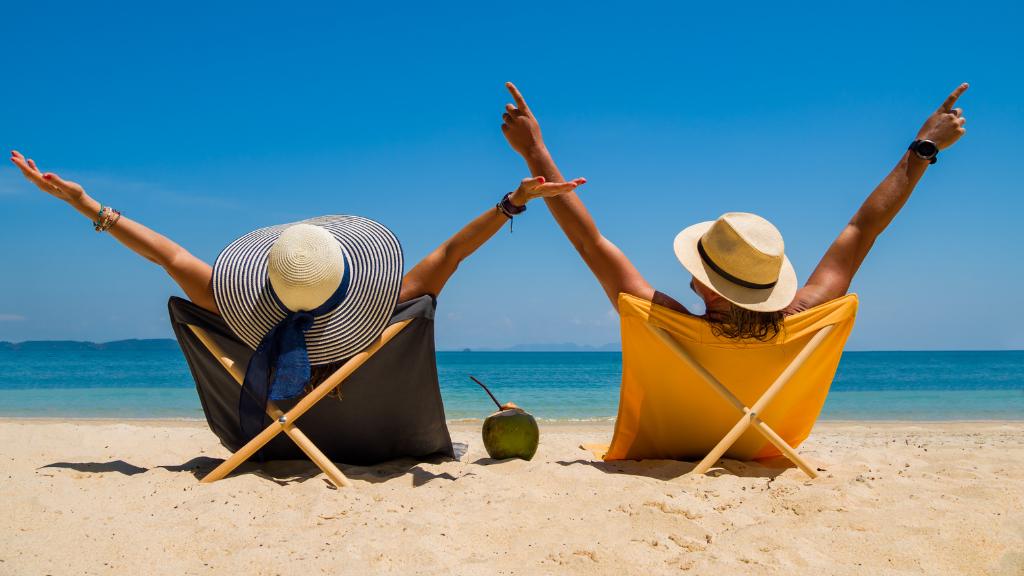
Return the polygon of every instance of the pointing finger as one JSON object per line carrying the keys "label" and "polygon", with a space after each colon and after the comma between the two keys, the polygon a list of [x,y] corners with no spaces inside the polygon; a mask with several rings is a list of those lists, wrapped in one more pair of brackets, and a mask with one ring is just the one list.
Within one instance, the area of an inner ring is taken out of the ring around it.
{"label": "pointing finger", "polygon": [[940,111],[946,112],[950,112],[959,97],[967,90],[969,86],[966,82],[959,86],[948,96],[940,107]]}
{"label": "pointing finger", "polygon": [[507,81],[506,86],[515,101],[516,104],[521,111],[527,114],[531,113],[529,108],[525,100],[522,95],[513,83]]}

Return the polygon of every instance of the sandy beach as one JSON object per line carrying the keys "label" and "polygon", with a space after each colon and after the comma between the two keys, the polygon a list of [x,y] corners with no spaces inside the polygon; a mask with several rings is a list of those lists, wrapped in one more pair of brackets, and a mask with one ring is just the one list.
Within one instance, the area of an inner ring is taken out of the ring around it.
{"label": "sandy beach", "polygon": [[542,423],[542,444],[534,461],[490,461],[479,439],[479,423],[461,422],[451,425],[460,460],[429,463],[399,462],[370,467],[343,466],[356,487],[337,491],[307,462],[282,462],[245,466],[240,473],[209,486],[196,480],[227,454],[203,423],[178,421],[8,421],[0,425],[0,457],[5,478],[0,519],[0,574],[197,574],[213,572],[268,574],[740,574],[1024,574],[1024,423],[820,423],[802,450],[824,473],[812,482],[798,470],[727,461],[706,478],[687,475],[691,464],[667,461],[600,463],[577,445],[607,440],[612,424]]}

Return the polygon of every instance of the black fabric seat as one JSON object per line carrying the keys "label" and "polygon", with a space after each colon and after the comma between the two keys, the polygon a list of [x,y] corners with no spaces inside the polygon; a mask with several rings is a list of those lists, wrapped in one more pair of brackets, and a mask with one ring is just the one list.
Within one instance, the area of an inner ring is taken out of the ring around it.
{"label": "black fabric seat", "polygon": [[[429,295],[398,304],[390,323],[412,318],[412,322],[340,385],[342,400],[327,396],[295,422],[297,426],[333,461],[361,466],[401,458],[455,457],[446,422],[437,373],[434,337],[435,302]],[[243,371],[252,353],[251,349],[235,337],[221,317],[180,298],[172,297],[168,305],[174,332],[191,370],[208,424],[224,446],[233,452],[244,445],[239,425],[238,408],[242,388],[187,326],[193,325],[204,330]],[[276,437],[260,451],[261,457],[268,460],[306,459],[305,455],[285,434]],[[287,412],[298,400],[277,401],[278,407]]]}

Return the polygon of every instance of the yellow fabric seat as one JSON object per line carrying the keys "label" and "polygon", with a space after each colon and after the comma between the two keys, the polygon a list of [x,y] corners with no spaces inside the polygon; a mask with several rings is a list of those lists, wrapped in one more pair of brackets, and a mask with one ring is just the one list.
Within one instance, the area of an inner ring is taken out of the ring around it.
{"label": "yellow fabric seat", "polygon": [[[795,371],[752,421],[758,418],[793,448],[799,445],[809,434],[824,403],[854,321],[858,303],[857,295],[850,294],[786,318],[782,332],[772,341],[734,341],[714,336],[707,321],[622,293],[618,300],[621,323],[623,369],[619,408],[613,437],[610,446],[585,446],[606,460],[639,459],[669,459],[692,460],[704,458],[744,418],[742,407],[753,407],[791,363]],[[740,461],[779,456],[780,451],[754,426],[746,429],[724,454]],[[742,402],[741,407],[727,400],[684,356],[698,364]],[[814,338],[809,354],[804,361],[793,362]],[[662,338],[670,338],[680,349]]]}

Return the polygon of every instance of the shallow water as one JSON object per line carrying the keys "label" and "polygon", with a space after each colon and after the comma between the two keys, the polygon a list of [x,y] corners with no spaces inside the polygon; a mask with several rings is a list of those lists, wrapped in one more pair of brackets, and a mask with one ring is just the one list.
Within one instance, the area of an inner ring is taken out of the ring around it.
{"label": "shallow water", "polygon": [[[103,418],[203,418],[191,377],[181,353],[171,345],[149,350],[82,349],[74,346],[44,350],[0,350],[0,414],[7,416]],[[823,412],[823,419],[866,420],[987,420],[1024,420],[1024,351],[963,352],[848,352],[844,355]],[[438,369],[448,419],[483,418],[495,408],[488,398],[467,376],[472,374],[489,385],[501,401],[514,401],[542,419],[612,419],[616,413],[622,356],[616,352],[438,352]]]}

